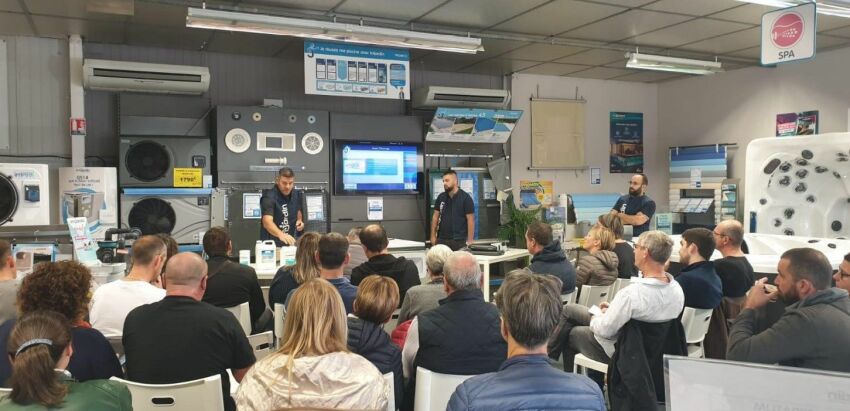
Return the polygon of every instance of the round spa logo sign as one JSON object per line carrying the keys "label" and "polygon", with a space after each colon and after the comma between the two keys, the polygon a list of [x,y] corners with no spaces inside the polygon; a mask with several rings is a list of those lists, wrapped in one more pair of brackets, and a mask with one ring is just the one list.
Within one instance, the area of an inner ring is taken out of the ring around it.
{"label": "round spa logo sign", "polygon": [[799,42],[803,35],[804,25],[802,17],[797,12],[789,12],[782,15],[774,21],[771,31],[771,40],[776,47],[783,48],[790,48]]}

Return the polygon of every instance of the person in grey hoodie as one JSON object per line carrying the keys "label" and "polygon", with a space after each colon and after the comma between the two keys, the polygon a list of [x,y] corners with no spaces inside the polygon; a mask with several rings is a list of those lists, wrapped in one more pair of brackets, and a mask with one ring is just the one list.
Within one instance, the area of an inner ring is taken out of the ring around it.
{"label": "person in grey hoodie", "polygon": [[[758,280],[748,294],[744,307],[731,328],[726,360],[744,361],[843,372],[850,372],[850,315],[850,299],[846,290],[831,287],[832,266],[826,257],[819,251],[809,248],[795,248],[784,252],[778,264],[778,275],[776,279],[776,290],[770,292],[765,285],[765,279]],[[757,309],[764,306],[773,298],[780,298],[788,305],[782,316],[769,328],[757,334],[754,330]]]}
{"label": "person in grey hoodie", "polygon": [[588,251],[588,255],[583,255],[578,259],[577,266],[577,285],[606,286],[613,284],[618,277],[618,257],[613,251],[615,244],[615,236],[611,230],[601,225],[597,225],[590,230],[584,240],[584,244],[583,248]]}
{"label": "person in grey hoodie", "polygon": [[546,274],[558,277],[562,283],[561,294],[568,294],[574,292],[576,281],[576,270],[567,258],[558,241],[553,241],[552,229],[550,225],[539,221],[535,221],[530,224],[525,235],[527,250],[532,256],[531,263],[528,268],[535,274]]}

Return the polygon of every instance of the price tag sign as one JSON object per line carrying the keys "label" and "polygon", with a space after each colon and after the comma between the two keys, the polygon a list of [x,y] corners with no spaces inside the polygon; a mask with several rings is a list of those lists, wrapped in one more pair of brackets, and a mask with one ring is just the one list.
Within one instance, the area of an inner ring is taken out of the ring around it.
{"label": "price tag sign", "polygon": [[201,168],[173,168],[173,186],[187,188],[187,187],[200,188],[203,186],[203,177]]}

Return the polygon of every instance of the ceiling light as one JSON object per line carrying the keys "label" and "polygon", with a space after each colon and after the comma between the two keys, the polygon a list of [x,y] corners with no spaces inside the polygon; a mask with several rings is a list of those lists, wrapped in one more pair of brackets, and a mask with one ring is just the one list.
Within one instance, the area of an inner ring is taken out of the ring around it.
{"label": "ceiling light", "polygon": [[817,4],[816,11],[820,14],[836,16],[841,17],[850,18],[850,0],[820,0],[816,1],[806,0],[736,0],[741,2],[757,4],[780,8],[785,8],[813,2]]}
{"label": "ceiling light", "polygon": [[480,38],[457,36],[342,23],[236,12],[195,8],[189,7],[186,22],[187,27],[301,37],[306,38],[408,48],[423,49],[474,54],[479,51],[483,51]]}
{"label": "ceiling light", "polygon": [[632,53],[626,53],[627,61],[626,67],[631,68],[673,72],[700,75],[714,74],[723,71],[720,62],[697,60],[645,54],[636,52]]}

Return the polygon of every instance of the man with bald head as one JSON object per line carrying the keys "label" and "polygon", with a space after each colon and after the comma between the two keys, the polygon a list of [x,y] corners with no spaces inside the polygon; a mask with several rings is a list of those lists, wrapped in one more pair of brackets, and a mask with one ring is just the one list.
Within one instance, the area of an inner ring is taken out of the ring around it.
{"label": "man with bald head", "polygon": [[162,301],[140,306],[129,313],[124,324],[123,341],[126,357],[127,378],[131,381],[152,384],[166,384],[189,381],[220,373],[224,398],[224,409],[230,411],[235,410],[235,404],[230,395],[230,384],[226,370],[230,369],[236,381],[240,381],[255,361],[253,350],[238,321],[229,311],[201,302],[207,286],[207,265],[201,257],[194,253],[184,252],[176,255],[167,262],[163,283],[166,289],[166,296]]}
{"label": "man with bald head", "polygon": [[413,404],[416,368],[421,367],[440,373],[462,375],[475,375],[497,371],[507,356],[507,345],[501,334],[500,315],[497,307],[484,301],[481,289],[483,278],[480,267],[473,254],[457,250],[451,254],[444,265],[444,286],[448,297],[440,301],[440,306],[413,317],[402,352],[403,373],[409,382],[404,397],[406,403]]}
{"label": "man with bald head", "polygon": [[735,220],[727,220],[718,224],[713,231],[715,242],[715,248],[722,254],[723,258],[714,261],[715,271],[721,280],[723,297],[737,298],[745,296],[747,292],[755,281],[753,269],[742,251],[741,247],[743,242],[744,232],[742,224]]}
{"label": "man with bald head", "polygon": [[351,283],[357,287],[366,277],[375,274],[391,278],[398,285],[400,294],[399,308],[404,300],[408,289],[421,283],[418,269],[413,261],[391,255],[388,250],[389,241],[386,230],[380,224],[372,224],[365,227],[359,234],[359,241],[368,260],[354,268],[351,274]]}

